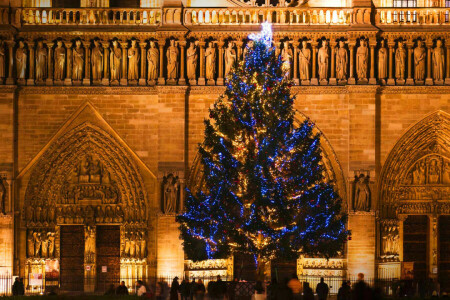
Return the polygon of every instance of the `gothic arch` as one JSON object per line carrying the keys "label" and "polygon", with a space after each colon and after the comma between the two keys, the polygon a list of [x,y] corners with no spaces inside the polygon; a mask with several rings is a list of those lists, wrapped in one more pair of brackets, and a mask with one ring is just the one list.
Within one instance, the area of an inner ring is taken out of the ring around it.
{"label": "gothic arch", "polygon": [[449,211],[450,189],[450,137],[450,115],[440,110],[429,115],[411,127],[398,141],[390,152],[381,172],[379,188],[379,208],[382,218],[396,218],[398,214],[419,214],[436,212],[441,213]]}

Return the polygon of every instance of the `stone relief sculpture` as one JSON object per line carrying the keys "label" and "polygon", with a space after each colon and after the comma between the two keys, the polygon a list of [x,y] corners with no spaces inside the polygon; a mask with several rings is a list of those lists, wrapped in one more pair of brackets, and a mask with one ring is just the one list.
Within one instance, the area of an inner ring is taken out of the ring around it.
{"label": "stone relief sculpture", "polygon": [[225,50],[225,77],[227,76],[234,65],[236,61],[237,55],[236,57],[236,52],[234,49],[234,43],[231,41],[229,41],[226,49]]}
{"label": "stone relief sculpture", "polygon": [[186,57],[187,73],[187,77],[190,81],[191,84],[196,84],[196,75],[198,59],[198,53],[195,41],[191,41],[188,48],[186,52]]}
{"label": "stone relief sculpture", "polygon": [[399,252],[399,237],[398,226],[393,224],[390,222],[381,223],[381,258],[387,260],[393,260],[398,258]]}
{"label": "stone relief sculpture", "polygon": [[432,56],[433,64],[433,79],[438,82],[442,82],[444,80],[445,72],[445,57],[444,50],[442,46],[442,42],[441,40],[437,40],[436,42],[436,46],[433,50]]}
{"label": "stone relief sculpture", "polygon": [[336,52],[336,76],[337,80],[341,81],[341,82],[346,80],[347,78],[347,68],[348,54],[346,49],[345,48],[345,42],[342,40],[339,41],[339,46]]}
{"label": "stone relief sculpture", "polygon": [[425,79],[426,61],[426,50],[423,46],[423,42],[421,40],[417,40],[417,46],[414,50],[414,79],[418,81],[422,81]]}
{"label": "stone relief sculpture", "polygon": [[128,80],[135,81],[139,80],[139,68],[140,54],[140,50],[138,49],[136,40],[131,40],[131,46],[128,50]]}
{"label": "stone relief sculpture", "polygon": [[388,51],[385,45],[385,41],[383,38],[380,43],[380,47],[378,51],[378,79],[383,80],[385,80],[387,77],[388,52]]}
{"label": "stone relief sculpture", "polygon": [[178,60],[179,50],[174,39],[170,39],[170,45],[167,50],[166,52],[167,62],[167,78],[170,80],[175,81],[178,75]]}
{"label": "stone relief sculpture", "polygon": [[308,48],[306,39],[305,41],[304,39],[302,42],[302,47],[300,51],[299,52],[299,65],[300,79],[303,80],[308,80],[310,79],[310,75],[311,55],[311,50]]}
{"label": "stone relief sculpture", "polygon": [[41,82],[46,79],[47,63],[47,50],[44,46],[43,40],[39,40],[37,44],[36,55],[36,80],[37,82]]}
{"label": "stone relief sculpture", "polygon": [[85,257],[85,263],[95,263],[95,256],[96,242],[95,237],[96,235],[95,228],[91,227],[92,226],[87,226],[85,232],[85,251],[84,255]]}
{"label": "stone relief sculpture", "polygon": [[75,44],[75,48],[73,50],[73,67],[72,76],[74,81],[81,81],[83,78],[84,61],[85,57],[84,49],[81,46],[81,40],[77,40]]}
{"label": "stone relief sculpture", "polygon": [[66,61],[66,53],[65,49],[61,40],[57,40],[57,45],[54,52],[55,65],[54,70],[54,80],[56,80],[60,81],[64,80],[64,69]]}
{"label": "stone relief sculpture", "polygon": [[2,41],[0,41],[0,80],[2,80],[6,77],[5,74],[5,68],[6,66],[5,61],[5,57],[4,42]]}
{"label": "stone relief sculpture", "polygon": [[371,207],[371,194],[369,186],[369,175],[360,174],[359,176],[355,175],[355,179],[353,185],[353,211],[370,211]]}
{"label": "stone relief sculpture", "polygon": [[44,230],[28,230],[27,241],[27,256],[30,258],[55,258],[56,254],[55,247],[55,240],[56,236],[55,232],[48,231]]}
{"label": "stone relief sculpture", "polygon": [[216,50],[214,46],[214,42],[210,41],[208,44],[208,46],[205,51],[206,68],[206,72],[205,76],[208,81],[208,83],[213,83],[214,85],[214,78],[216,71]]}
{"label": "stone relief sculpture", "polygon": [[112,43],[112,47],[110,55],[110,69],[111,83],[114,84],[118,84],[120,79],[121,79],[121,71],[122,51],[120,47],[119,49],[119,44],[117,40],[113,40]]}
{"label": "stone relief sculpture", "polygon": [[405,71],[406,51],[404,48],[404,45],[402,41],[398,41],[398,47],[395,53],[395,76],[397,80],[404,80],[405,75]]}
{"label": "stone relief sculpture", "polygon": [[7,192],[5,184],[5,179],[4,179],[0,177],[0,212],[1,214],[5,214],[6,210],[6,194]]}
{"label": "stone relief sculpture", "polygon": [[149,81],[153,81],[152,84],[155,84],[155,81],[158,77],[159,57],[159,51],[156,46],[154,41],[153,40],[148,44],[150,44],[149,48],[147,52],[148,68],[148,79]]}
{"label": "stone relief sculpture", "polygon": [[320,81],[327,81],[328,76],[328,72],[329,58],[328,51],[327,40],[322,40],[322,45],[318,52],[319,77]]}
{"label": "stone relief sculpture", "polygon": [[356,55],[356,69],[357,75],[359,80],[367,80],[368,59],[368,47],[366,46],[366,42],[365,38],[360,40],[360,45],[357,50]]}
{"label": "stone relief sculpture", "polygon": [[283,48],[281,52],[282,68],[285,73],[285,77],[288,78],[290,78],[291,69],[293,54],[292,50],[289,46],[289,40],[288,42],[287,40],[283,42]]}
{"label": "stone relief sculpture", "polygon": [[440,178],[441,172],[439,164],[437,160],[435,159],[434,159],[430,161],[428,169],[428,183],[431,184],[436,184],[440,183]]}
{"label": "stone relief sculpture", "polygon": [[15,54],[16,62],[16,69],[17,79],[22,80],[24,80],[26,77],[27,57],[27,50],[25,49],[25,45],[23,41],[19,41],[19,46],[16,50],[16,56]]}
{"label": "stone relief sculpture", "polygon": [[102,80],[103,62],[103,48],[101,44],[100,46],[99,40],[95,39],[94,42],[94,47],[92,48],[91,55],[92,75],[93,80],[98,82]]}
{"label": "stone relief sculpture", "polygon": [[450,162],[444,162],[443,167],[442,178],[442,182],[445,184],[450,185]]}
{"label": "stone relief sculpture", "polygon": [[426,183],[426,177],[425,173],[426,169],[426,166],[424,161],[420,162],[422,163],[417,164],[412,174],[413,176],[413,181],[412,183],[416,185],[422,185]]}
{"label": "stone relief sculpture", "polygon": [[180,185],[178,176],[175,176],[171,173],[163,178],[162,186],[162,190],[164,209],[164,213],[177,213],[179,203],[180,195]]}

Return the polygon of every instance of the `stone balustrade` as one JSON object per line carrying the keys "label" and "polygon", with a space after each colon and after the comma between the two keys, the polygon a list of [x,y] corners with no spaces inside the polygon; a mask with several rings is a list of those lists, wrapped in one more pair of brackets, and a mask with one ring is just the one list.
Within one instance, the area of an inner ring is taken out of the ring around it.
{"label": "stone balustrade", "polygon": [[450,8],[416,8],[375,8],[375,23],[378,25],[450,25],[449,12],[450,14]]}

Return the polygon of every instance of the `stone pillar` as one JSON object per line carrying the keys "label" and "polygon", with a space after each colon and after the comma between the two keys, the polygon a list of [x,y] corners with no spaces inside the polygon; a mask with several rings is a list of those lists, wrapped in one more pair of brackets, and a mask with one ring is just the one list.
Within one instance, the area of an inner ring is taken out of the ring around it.
{"label": "stone pillar", "polygon": [[198,79],[198,85],[204,85],[206,84],[205,77],[205,43],[206,42],[202,41],[200,42],[199,43],[200,53],[199,57],[200,63],[199,61],[200,71],[200,75]]}
{"label": "stone pillar", "polygon": [[428,40],[426,43],[427,51],[427,76],[425,82],[426,85],[433,85],[432,70],[432,65],[431,61],[432,55],[432,41]]}
{"label": "stone pillar", "polygon": [[178,83],[180,85],[184,85],[186,84],[186,80],[184,76],[185,70],[185,53],[186,41],[181,41],[179,42],[180,48],[180,71]]}
{"label": "stone pillar", "polygon": [[34,85],[35,83],[34,79],[35,71],[35,51],[34,46],[32,41],[28,43],[29,47],[29,75],[27,81],[27,85]]}
{"label": "stone pillar", "polygon": [[336,42],[334,41],[330,41],[331,53],[331,76],[329,80],[329,84],[332,85],[336,85],[337,83],[336,77],[335,74],[335,64]]}
{"label": "stone pillar", "polygon": [[217,81],[217,85],[223,85],[224,83],[223,72],[223,65],[224,55],[223,50],[224,42],[225,41],[221,40],[218,43],[218,72]]}
{"label": "stone pillar", "polygon": [[165,79],[163,76],[164,60],[164,46],[165,40],[159,40],[158,42],[160,58],[159,61],[159,73],[158,84],[163,85],[165,84]]}
{"label": "stone pillar", "polygon": [[102,81],[102,85],[104,85],[108,86],[110,82],[109,81],[109,67],[110,59],[109,46],[109,41],[105,40],[107,41],[102,41],[102,45],[104,49],[103,64],[104,69]]}
{"label": "stone pillar", "polygon": [[66,77],[64,83],[64,85],[72,85],[72,63],[73,57],[72,42],[68,41],[70,42],[65,42],[66,50],[67,48],[66,65]]}
{"label": "stone pillar", "polygon": [[91,67],[90,62],[90,41],[88,40],[83,41],[83,42],[85,50],[85,71],[83,80],[82,84],[85,85],[89,85],[91,84],[90,77],[90,71]]}
{"label": "stone pillar", "polygon": [[404,235],[404,221],[406,220],[407,216],[408,215],[400,215],[398,216],[399,220],[398,224],[399,238],[399,261],[402,262],[403,262],[403,255],[404,251],[403,247]]}
{"label": "stone pillar", "polygon": [[348,44],[349,50],[349,73],[348,84],[356,84],[356,82],[354,74],[354,68],[355,70],[354,63],[354,49],[356,45],[356,41],[354,40],[350,40]]}
{"label": "stone pillar", "polygon": [[124,42],[120,42],[120,43],[122,50],[122,76],[120,80],[120,85],[127,85],[128,82],[127,77],[128,59],[127,51],[128,45],[128,41],[122,41]]}
{"label": "stone pillar", "polygon": [[293,81],[295,85],[299,85],[298,70],[298,54],[299,44],[298,42],[294,42],[293,44],[294,50],[293,69]]}
{"label": "stone pillar", "polygon": [[427,252],[428,254],[428,264],[429,268],[428,273],[430,278],[437,278],[438,276],[439,249],[438,238],[438,219],[437,215],[433,214],[434,215],[428,215],[428,220],[429,224],[428,229],[429,229],[428,236],[429,241],[428,242],[428,246],[429,248]]}
{"label": "stone pillar", "polygon": [[446,63],[446,74],[445,83],[446,85],[450,85],[450,45],[447,44],[447,48]]}
{"label": "stone pillar", "polygon": [[370,73],[369,84],[374,85],[378,82],[377,81],[375,77],[375,53],[376,41],[375,37],[369,41],[370,53],[370,63],[371,61],[370,68]]}
{"label": "stone pillar", "polygon": [[14,66],[14,51],[15,41],[13,40],[7,40],[6,43],[8,47],[8,55],[9,57],[8,62],[9,60],[8,67],[8,76],[6,80],[6,84],[8,85],[12,85],[15,83],[14,80],[13,74]]}
{"label": "stone pillar", "polygon": [[147,62],[146,49],[147,43],[144,41],[143,41],[139,43],[139,44],[141,51],[141,63],[140,74],[139,85],[146,85],[147,83],[146,79],[147,69]]}
{"label": "stone pillar", "polygon": [[393,77],[393,59],[394,51],[393,53],[395,42],[391,40],[388,41],[389,55],[389,63],[388,68],[389,68],[388,72],[389,76],[388,78],[387,85],[395,85],[395,80]]}
{"label": "stone pillar", "polygon": [[311,43],[312,49],[312,72],[311,81],[311,85],[318,85],[318,81],[316,72],[317,56],[317,49],[318,43],[319,42],[315,41]]}
{"label": "stone pillar", "polygon": [[47,62],[47,74],[46,85],[53,85],[53,75],[54,77],[53,70],[53,47],[54,43],[52,42],[47,42],[48,51]]}
{"label": "stone pillar", "polygon": [[409,85],[414,85],[414,80],[412,76],[412,60],[413,46],[413,42],[412,40],[408,40],[408,41],[406,44],[408,53],[407,60],[407,77],[406,84]]}

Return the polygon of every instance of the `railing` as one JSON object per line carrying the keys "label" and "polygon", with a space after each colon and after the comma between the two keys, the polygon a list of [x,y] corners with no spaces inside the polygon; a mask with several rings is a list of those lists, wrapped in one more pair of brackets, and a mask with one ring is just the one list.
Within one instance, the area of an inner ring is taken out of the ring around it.
{"label": "railing", "polygon": [[236,8],[188,8],[184,10],[184,21],[186,25],[232,25],[255,24],[259,24],[267,21],[274,24],[307,25],[348,25],[353,23],[354,17],[354,10],[350,8],[268,8],[256,7],[248,8],[238,7]]}
{"label": "railing", "polygon": [[378,26],[380,24],[383,25],[450,25],[449,16],[450,8],[376,8],[375,15],[375,22]]}
{"label": "railing", "polygon": [[162,11],[158,8],[126,9],[92,8],[66,8],[62,9],[56,8],[24,8],[21,13],[21,21],[23,25],[158,25],[161,21]]}

